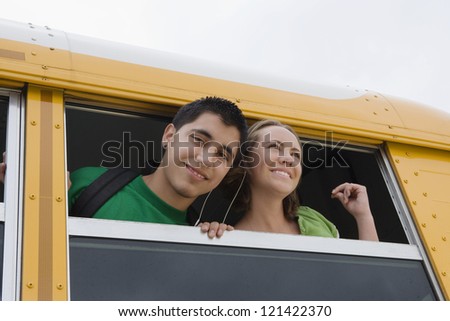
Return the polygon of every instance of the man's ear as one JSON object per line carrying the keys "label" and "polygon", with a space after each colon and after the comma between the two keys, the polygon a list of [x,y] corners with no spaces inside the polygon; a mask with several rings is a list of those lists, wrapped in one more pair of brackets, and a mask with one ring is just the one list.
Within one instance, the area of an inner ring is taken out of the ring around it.
{"label": "man's ear", "polygon": [[164,131],[162,138],[162,145],[165,149],[168,145],[168,144],[172,142],[176,133],[176,129],[174,125],[171,123],[167,125]]}

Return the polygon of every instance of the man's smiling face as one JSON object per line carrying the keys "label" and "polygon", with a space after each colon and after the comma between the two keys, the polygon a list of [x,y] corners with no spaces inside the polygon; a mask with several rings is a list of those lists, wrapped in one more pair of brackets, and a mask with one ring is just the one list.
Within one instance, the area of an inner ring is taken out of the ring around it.
{"label": "man's smiling face", "polygon": [[167,127],[162,140],[168,143],[162,166],[164,171],[164,175],[167,185],[167,192],[185,198],[193,200],[203,194],[207,193],[216,187],[228,172],[238,152],[240,136],[237,127],[226,125],[219,116],[209,112],[205,112],[198,117],[195,121],[184,125],[177,130],[171,124]]}

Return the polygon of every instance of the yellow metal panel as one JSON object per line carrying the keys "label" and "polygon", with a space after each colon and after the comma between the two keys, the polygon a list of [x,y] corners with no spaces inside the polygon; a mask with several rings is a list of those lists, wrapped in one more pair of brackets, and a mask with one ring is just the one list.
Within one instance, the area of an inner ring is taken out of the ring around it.
{"label": "yellow metal panel", "polygon": [[27,156],[25,166],[26,173],[24,191],[24,228],[22,270],[22,300],[38,300],[38,294],[39,242],[39,227],[40,189],[40,146],[41,142],[40,135],[40,92],[30,89],[28,92],[26,114],[26,138],[25,136],[26,146],[25,151]]}
{"label": "yellow metal panel", "polygon": [[450,134],[446,125],[450,120],[450,114],[429,109],[422,105],[368,91],[357,91],[353,99],[331,99],[301,94],[219,79],[97,57],[15,41],[0,39],[0,48],[18,53],[23,53],[26,60],[0,56],[0,78],[86,93],[136,101],[178,106],[203,96],[214,95],[223,97],[237,102],[247,117],[256,119],[267,118],[277,118],[295,126],[321,131],[332,131],[338,134],[378,141],[387,141],[446,150],[450,150]]}
{"label": "yellow metal panel", "polygon": [[26,111],[25,170],[24,234],[23,249],[22,300],[67,300],[67,247],[65,198],[66,192],[64,149],[63,112],[63,103],[62,92],[49,89],[30,86],[28,91]]}
{"label": "yellow metal panel", "polygon": [[67,233],[66,198],[67,192],[65,164],[64,155],[65,155],[64,122],[64,117],[63,96],[61,92],[55,92],[53,96],[53,114],[52,133],[53,149],[52,153],[53,173],[53,220],[52,224],[53,228],[53,244],[52,244],[54,256],[53,263],[53,300],[68,300],[67,251]]}
{"label": "yellow metal panel", "polygon": [[4,79],[0,79],[0,87],[4,87],[16,89],[23,88],[24,86],[25,85],[21,82],[18,82]]}
{"label": "yellow metal panel", "polygon": [[416,225],[443,291],[446,299],[450,301],[450,180],[450,152],[393,143],[388,143],[388,151],[404,192]]}

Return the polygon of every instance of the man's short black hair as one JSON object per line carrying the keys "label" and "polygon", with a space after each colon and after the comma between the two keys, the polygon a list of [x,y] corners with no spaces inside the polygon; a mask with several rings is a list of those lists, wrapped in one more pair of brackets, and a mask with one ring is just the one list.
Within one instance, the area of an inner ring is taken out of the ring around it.
{"label": "man's short black hair", "polygon": [[183,125],[193,122],[201,115],[206,112],[209,112],[215,114],[220,117],[224,124],[228,126],[233,126],[238,129],[240,136],[240,142],[243,143],[247,138],[247,132],[248,128],[246,120],[238,106],[232,102],[226,99],[218,97],[205,97],[187,104],[182,107],[181,108],[174,117],[172,123],[178,131]]}

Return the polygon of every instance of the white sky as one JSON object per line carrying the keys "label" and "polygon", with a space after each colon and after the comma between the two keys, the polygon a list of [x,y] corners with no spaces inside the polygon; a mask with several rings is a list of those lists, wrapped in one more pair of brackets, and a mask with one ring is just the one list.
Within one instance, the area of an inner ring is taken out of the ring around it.
{"label": "white sky", "polygon": [[417,101],[450,112],[450,1],[446,0],[126,0],[8,0],[0,4],[0,18],[49,26],[55,29],[167,51],[198,57],[319,84],[345,86],[368,89]]}

